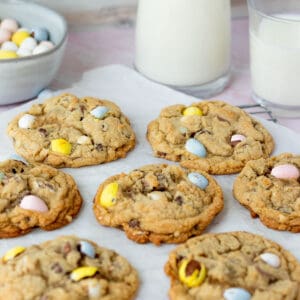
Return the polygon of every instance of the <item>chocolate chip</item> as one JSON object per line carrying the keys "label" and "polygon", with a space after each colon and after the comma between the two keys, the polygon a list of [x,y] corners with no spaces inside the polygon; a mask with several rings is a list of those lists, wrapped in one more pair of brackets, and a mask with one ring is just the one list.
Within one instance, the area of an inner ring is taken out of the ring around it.
{"label": "chocolate chip", "polygon": [[64,245],[62,250],[64,254],[68,254],[72,249],[71,244],[68,242],[67,241]]}
{"label": "chocolate chip", "polygon": [[108,125],[106,123],[102,123],[101,126],[101,130],[105,132],[108,130]]}
{"label": "chocolate chip", "polygon": [[187,265],[185,270],[186,276],[191,276],[195,270],[201,270],[201,266],[200,266],[199,262],[195,261],[196,260],[191,260]]}
{"label": "chocolate chip", "polygon": [[86,109],[85,106],[81,105],[79,106],[80,108],[80,110],[83,114]]}
{"label": "chocolate chip", "polygon": [[83,119],[83,117],[80,117],[80,121],[84,120]]}
{"label": "chocolate chip", "polygon": [[166,153],[159,151],[157,151],[157,155],[160,157],[165,157],[166,155]]}
{"label": "chocolate chip", "polygon": [[47,130],[43,128],[39,128],[38,131],[43,135],[46,137],[48,136],[48,134]]}
{"label": "chocolate chip", "polygon": [[96,146],[96,150],[99,151],[103,151],[103,145],[101,144],[97,144]]}
{"label": "chocolate chip", "polygon": [[140,226],[140,222],[136,219],[133,219],[128,222],[129,227],[134,228],[136,228]]}
{"label": "chocolate chip", "polygon": [[182,196],[178,196],[173,200],[180,206],[182,206],[183,202],[183,200]]}
{"label": "chocolate chip", "polygon": [[56,273],[62,273],[63,271],[63,269],[57,261],[56,263],[55,263],[51,266],[51,270],[55,272]]}
{"label": "chocolate chip", "polygon": [[12,170],[13,175],[14,174],[18,173],[17,172],[17,171],[14,167]]}

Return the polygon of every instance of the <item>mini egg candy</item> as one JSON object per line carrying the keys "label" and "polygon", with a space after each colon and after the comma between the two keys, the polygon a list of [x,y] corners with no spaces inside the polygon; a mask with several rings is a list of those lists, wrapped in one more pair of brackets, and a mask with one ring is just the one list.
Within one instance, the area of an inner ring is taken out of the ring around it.
{"label": "mini egg candy", "polygon": [[31,37],[26,37],[28,38],[24,39],[20,46],[20,49],[27,49],[31,51],[32,53],[33,49],[37,46],[37,41],[35,39]]}
{"label": "mini egg candy", "polygon": [[79,246],[79,251],[85,255],[91,257],[91,258],[95,258],[96,253],[94,248],[93,245],[85,241],[80,241]]}
{"label": "mini egg candy", "polygon": [[26,165],[28,165],[28,163],[24,158],[17,154],[13,154],[9,156],[10,161],[11,160],[14,160],[19,161]]}
{"label": "mini egg candy", "polygon": [[280,263],[280,259],[276,254],[270,253],[264,253],[260,255],[261,260],[262,260],[269,265],[275,268],[276,268],[280,267],[281,261]]}
{"label": "mini egg candy", "polygon": [[50,50],[49,49],[47,46],[43,45],[39,45],[33,49],[32,54],[35,55],[44,53]]}
{"label": "mini egg candy", "polygon": [[80,281],[81,279],[94,276],[97,271],[98,271],[97,267],[89,266],[82,266],[84,267],[80,267],[72,271],[70,275],[71,280],[76,281]]}
{"label": "mini egg candy", "polygon": [[179,269],[179,278],[181,282],[182,282],[189,287],[196,287],[200,285],[204,280],[206,276],[206,269],[204,264],[202,262],[201,265],[198,261],[194,260],[184,259],[181,263]]}
{"label": "mini egg candy", "polygon": [[97,282],[89,282],[88,285],[88,293],[89,297],[93,299],[94,298],[98,299],[101,294],[101,287],[99,283]]}
{"label": "mini egg candy", "polygon": [[23,209],[40,212],[48,212],[49,209],[48,208],[44,201],[38,197],[33,195],[28,195],[24,196],[20,203],[20,207]]}
{"label": "mini egg candy", "polygon": [[104,106],[99,106],[97,107],[90,112],[94,117],[98,119],[102,119],[108,111],[108,108]]}
{"label": "mini egg candy", "polygon": [[5,42],[10,40],[11,36],[11,32],[6,29],[2,28],[0,28],[0,44],[4,43]]}
{"label": "mini egg candy", "polygon": [[72,146],[67,140],[61,138],[59,139],[55,139],[51,141],[51,150],[60,154],[67,155],[71,154]]}
{"label": "mini egg candy", "polygon": [[27,129],[32,128],[32,126],[35,120],[35,117],[33,115],[27,114],[25,114],[19,119],[18,124],[19,128]]}
{"label": "mini egg candy", "polygon": [[49,41],[43,41],[38,45],[48,48],[49,51],[51,49],[55,47],[54,46],[53,42]]}
{"label": "mini egg candy", "polygon": [[189,138],[191,139],[188,139],[185,145],[186,150],[191,153],[197,156],[202,157],[206,157],[207,153],[207,152],[203,144],[199,141],[193,138]]}
{"label": "mini egg candy", "polygon": [[4,258],[2,258],[4,262],[6,262],[10,260],[24,252],[26,249],[26,248],[21,246],[17,246],[7,251],[3,257]]}
{"label": "mini egg candy", "polygon": [[13,42],[11,41],[7,41],[3,43],[1,47],[1,50],[4,50],[16,52],[18,50],[18,46]]}
{"label": "mini egg candy", "polygon": [[117,182],[113,182],[105,186],[100,197],[100,205],[106,208],[110,207],[116,204],[116,197],[118,192],[118,188],[119,186]]}
{"label": "mini egg candy", "polygon": [[17,54],[19,57],[23,57],[30,56],[32,55],[32,51],[28,49],[24,48],[19,48],[17,52]]}
{"label": "mini egg candy", "polygon": [[189,181],[201,189],[203,189],[203,190],[207,187],[209,183],[206,177],[201,174],[194,172],[193,173],[189,173],[188,176]]}
{"label": "mini egg candy", "polygon": [[230,289],[226,289],[223,295],[225,300],[250,300],[251,298],[251,294],[247,291],[245,289],[239,288],[228,288]]}
{"label": "mini egg candy", "polygon": [[30,35],[28,32],[24,31],[19,31],[15,32],[12,36],[12,38],[11,38],[14,43],[18,46],[20,46],[25,39],[31,36]]}
{"label": "mini egg candy", "polygon": [[18,24],[16,20],[15,19],[7,18],[2,20],[1,25],[0,27],[6,29],[11,32],[13,32],[17,31],[18,27]]}
{"label": "mini egg candy", "polygon": [[35,39],[39,42],[48,40],[49,36],[49,33],[47,29],[42,27],[37,27],[32,29],[32,35],[34,38]]}
{"label": "mini egg candy", "polygon": [[18,57],[18,56],[15,51],[0,50],[0,60],[3,59],[13,59]]}
{"label": "mini egg candy", "polygon": [[271,175],[277,178],[282,179],[298,179],[300,175],[299,170],[295,165],[291,164],[282,164],[284,165],[279,165],[274,167],[271,172]]}
{"label": "mini egg candy", "polygon": [[247,139],[246,138],[244,135],[238,134],[234,134],[233,136],[232,134],[231,140],[231,144],[232,146],[236,146],[239,143]]}
{"label": "mini egg candy", "polygon": [[1,182],[5,177],[5,174],[2,172],[0,172],[0,184]]}
{"label": "mini egg candy", "polygon": [[183,112],[183,115],[186,116],[191,116],[195,115],[202,116],[203,114],[202,110],[197,107],[193,106],[189,106],[191,107],[187,107]]}
{"label": "mini egg candy", "polygon": [[83,136],[79,136],[77,140],[77,143],[82,145],[87,144],[91,144],[91,140],[88,136],[82,135]]}

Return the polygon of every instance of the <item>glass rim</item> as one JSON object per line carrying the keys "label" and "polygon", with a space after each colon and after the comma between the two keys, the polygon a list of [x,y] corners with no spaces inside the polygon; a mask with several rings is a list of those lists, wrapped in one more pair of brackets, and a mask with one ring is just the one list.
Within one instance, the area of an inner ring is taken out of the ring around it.
{"label": "glass rim", "polygon": [[273,21],[280,22],[292,23],[299,22],[300,24],[300,17],[297,21],[297,19],[290,19],[283,17],[272,15],[265,13],[259,9],[257,7],[254,2],[256,1],[254,0],[247,0],[248,8],[250,8],[254,10],[261,16],[265,18],[269,19]]}

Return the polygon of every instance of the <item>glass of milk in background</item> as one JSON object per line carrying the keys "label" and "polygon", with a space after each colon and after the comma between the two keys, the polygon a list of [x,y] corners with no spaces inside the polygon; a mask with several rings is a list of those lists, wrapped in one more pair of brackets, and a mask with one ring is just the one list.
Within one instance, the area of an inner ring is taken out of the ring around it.
{"label": "glass of milk in background", "polygon": [[300,117],[300,0],[248,0],[250,23],[250,50],[251,70],[253,97],[257,102],[269,108],[275,115],[285,117]]}
{"label": "glass of milk in background", "polygon": [[230,0],[139,0],[136,29],[136,47],[135,66],[138,71],[151,80],[171,86],[184,92],[200,97],[209,97],[221,92],[228,83],[230,75],[231,17]]}

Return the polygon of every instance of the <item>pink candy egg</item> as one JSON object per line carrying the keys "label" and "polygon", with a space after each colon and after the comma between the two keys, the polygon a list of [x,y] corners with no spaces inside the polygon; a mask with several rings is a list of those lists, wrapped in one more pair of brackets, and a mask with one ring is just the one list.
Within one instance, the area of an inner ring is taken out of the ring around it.
{"label": "pink candy egg", "polygon": [[232,134],[231,141],[231,145],[235,146],[236,145],[241,142],[245,140],[247,138],[243,135],[239,134],[234,134],[233,136]]}
{"label": "pink candy egg", "polygon": [[2,23],[1,21],[1,25],[0,27],[6,29],[11,32],[13,32],[17,31],[18,27],[18,23],[14,19],[6,18],[8,19],[3,19]]}
{"label": "pink candy egg", "polygon": [[46,212],[49,210],[47,206],[43,200],[36,196],[32,195],[27,195],[21,200],[20,207],[24,209],[29,210],[40,212]]}
{"label": "pink candy egg", "polygon": [[11,32],[4,28],[0,28],[0,44],[2,44],[4,42],[9,41],[11,36]]}
{"label": "pink candy egg", "polygon": [[295,166],[291,164],[282,164],[284,165],[279,165],[273,168],[270,174],[277,178],[282,179],[298,179],[300,175],[299,169]]}

